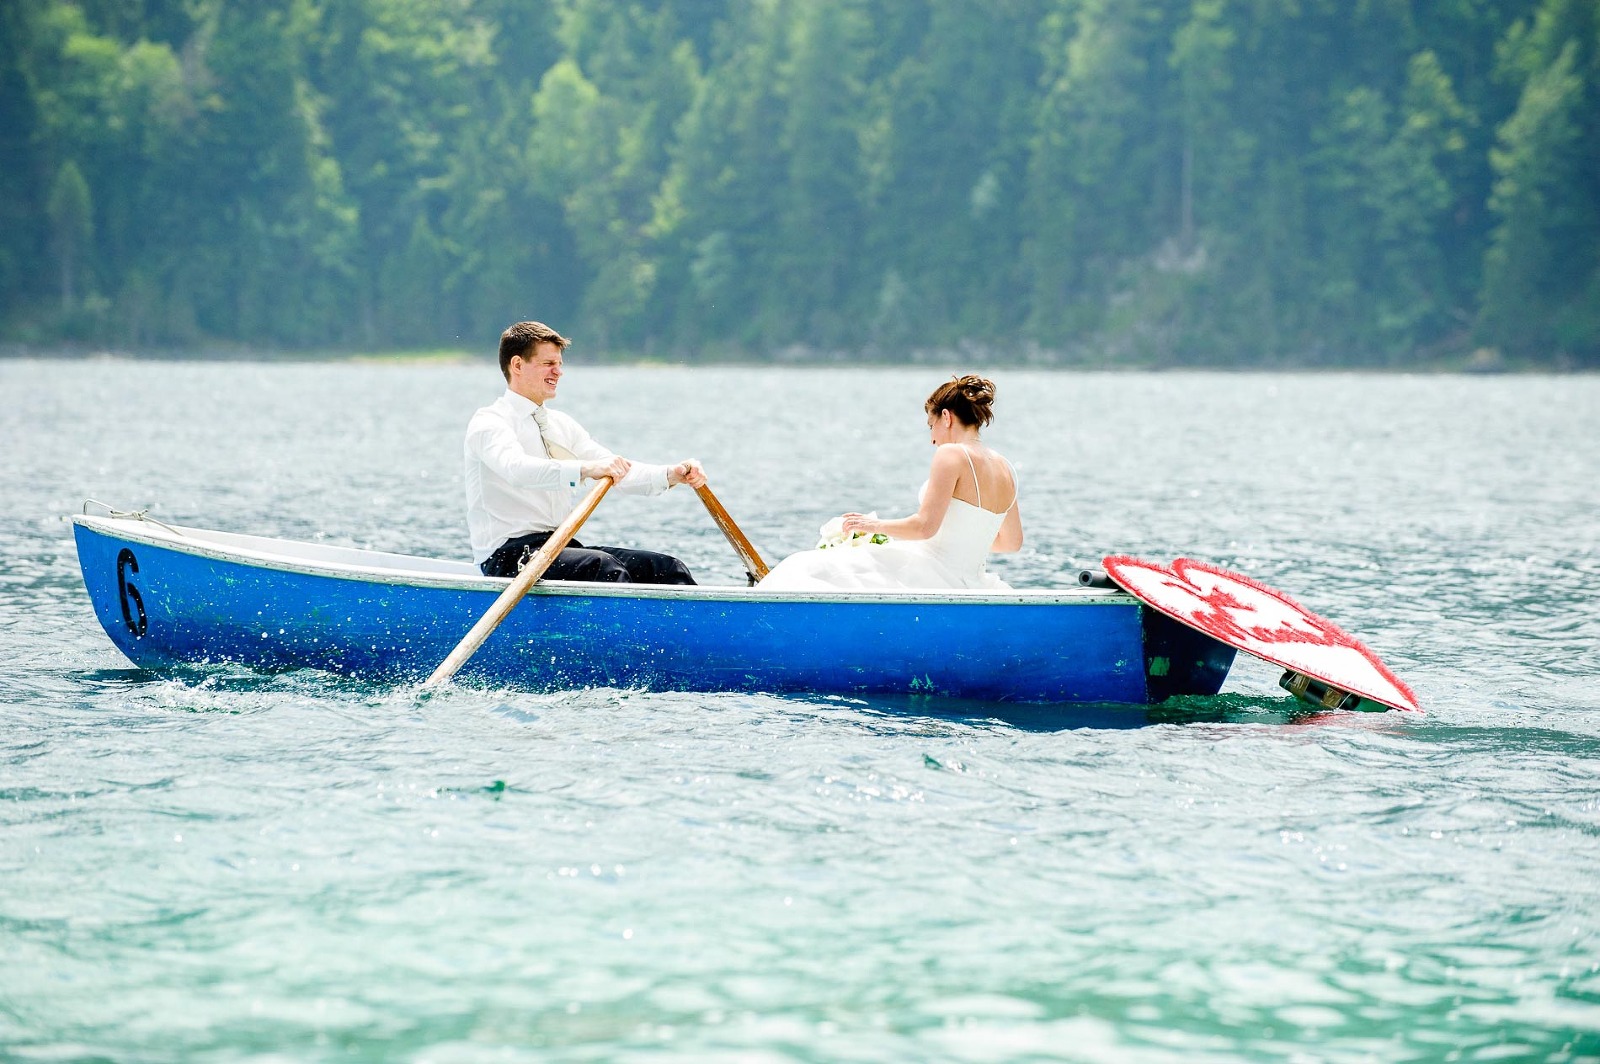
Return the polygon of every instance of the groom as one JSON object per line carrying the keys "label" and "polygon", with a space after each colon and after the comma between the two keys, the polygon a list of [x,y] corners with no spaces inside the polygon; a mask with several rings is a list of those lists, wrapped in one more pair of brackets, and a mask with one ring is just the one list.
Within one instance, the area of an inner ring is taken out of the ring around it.
{"label": "groom", "polygon": [[[468,425],[464,446],[468,528],[475,559],[484,575],[513,577],[577,505],[579,481],[611,476],[618,491],[654,495],[684,482],[697,489],[707,481],[699,463],[691,458],[669,467],[632,462],[600,446],[572,417],[544,405],[555,396],[563,370],[562,352],[571,342],[543,323],[524,321],[507,328],[500,339],[499,363],[508,388],[498,400],[476,411]],[[548,579],[675,584],[696,583],[686,566],[677,558],[659,552],[607,546],[585,547],[574,539],[544,574]]]}

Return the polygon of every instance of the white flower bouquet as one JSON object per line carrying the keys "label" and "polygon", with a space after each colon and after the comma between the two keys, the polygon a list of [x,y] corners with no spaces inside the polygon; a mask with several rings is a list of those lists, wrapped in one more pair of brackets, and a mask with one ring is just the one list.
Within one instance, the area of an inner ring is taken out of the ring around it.
{"label": "white flower bouquet", "polygon": [[[846,546],[858,547],[889,543],[890,537],[881,533],[868,533],[859,531],[848,534],[843,531],[843,517],[835,517],[820,528],[820,538],[817,544],[817,549],[827,549]],[[876,520],[878,515],[874,512],[863,516]]]}

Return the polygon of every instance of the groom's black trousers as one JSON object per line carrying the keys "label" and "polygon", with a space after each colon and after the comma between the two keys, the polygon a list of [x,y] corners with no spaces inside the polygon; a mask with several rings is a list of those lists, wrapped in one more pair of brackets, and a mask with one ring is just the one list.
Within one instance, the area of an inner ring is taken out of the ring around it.
{"label": "groom's black trousers", "polygon": [[[696,584],[691,573],[679,559],[661,552],[609,546],[585,547],[574,539],[559,555],[543,576],[548,579],[605,582],[629,582],[663,584]],[[537,550],[544,545],[553,533],[540,532],[514,538],[501,545],[479,567],[488,576],[510,577],[516,575]]]}

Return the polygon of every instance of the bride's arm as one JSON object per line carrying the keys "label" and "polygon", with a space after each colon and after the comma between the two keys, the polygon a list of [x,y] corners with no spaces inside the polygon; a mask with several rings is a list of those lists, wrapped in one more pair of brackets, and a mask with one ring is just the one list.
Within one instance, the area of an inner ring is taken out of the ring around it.
{"label": "bride's arm", "polygon": [[1023,544],[1023,533],[1020,515],[1020,503],[1014,503],[1007,515],[990,548],[994,553],[1008,553],[1020,550]]}
{"label": "bride's arm", "polygon": [[923,540],[932,537],[940,528],[949,508],[960,471],[966,464],[957,446],[943,444],[935,452],[930,470],[928,486],[917,512],[905,518],[890,520],[873,519],[854,513],[844,515],[843,527],[846,532],[882,533],[896,539],[909,540]]}

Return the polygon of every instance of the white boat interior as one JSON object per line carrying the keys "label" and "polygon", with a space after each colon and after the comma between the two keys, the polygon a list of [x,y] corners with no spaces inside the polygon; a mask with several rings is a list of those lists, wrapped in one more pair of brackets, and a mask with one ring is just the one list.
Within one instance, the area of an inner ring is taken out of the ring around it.
{"label": "white boat interior", "polygon": [[[72,522],[109,536],[177,550],[193,555],[299,573],[312,573],[371,582],[497,590],[510,582],[505,578],[484,576],[472,562],[423,557],[347,546],[283,539],[170,524],[139,513],[112,512],[107,515],[75,514]],[[1120,590],[1073,586],[1069,587],[1002,591],[937,589],[819,592],[768,591],[742,585],[703,585],[687,586],[591,583],[548,580],[539,582],[531,592],[646,597],[704,597],[796,601],[930,601],[949,602],[1127,604],[1132,598]]]}

